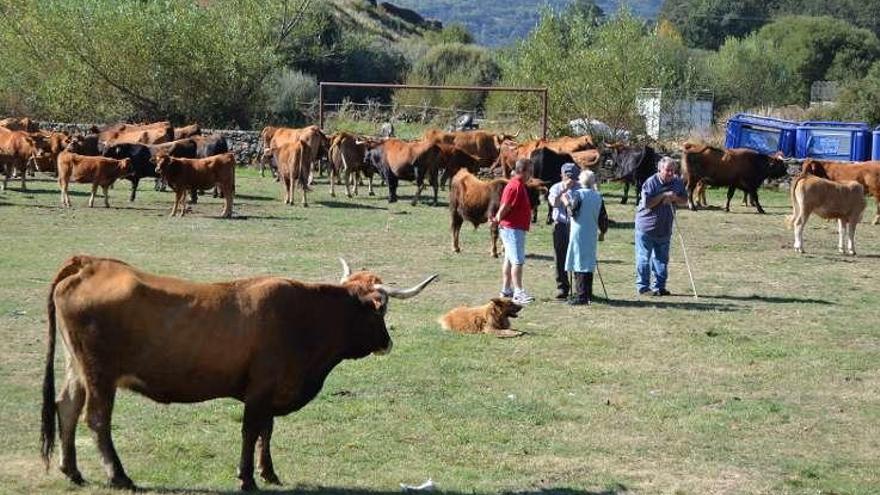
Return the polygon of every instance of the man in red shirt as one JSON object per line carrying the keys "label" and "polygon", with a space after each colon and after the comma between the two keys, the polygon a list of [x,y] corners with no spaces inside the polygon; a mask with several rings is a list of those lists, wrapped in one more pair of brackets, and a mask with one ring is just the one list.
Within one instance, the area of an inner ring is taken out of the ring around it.
{"label": "man in red shirt", "polygon": [[528,304],[535,299],[524,291],[522,281],[522,274],[525,257],[525,242],[526,232],[530,229],[532,211],[526,187],[526,183],[532,175],[532,162],[528,159],[521,159],[516,162],[514,170],[515,174],[504,188],[499,209],[494,217],[490,218],[490,222],[499,224],[499,234],[505,250],[502,268],[502,297],[512,297],[513,301],[519,304]]}

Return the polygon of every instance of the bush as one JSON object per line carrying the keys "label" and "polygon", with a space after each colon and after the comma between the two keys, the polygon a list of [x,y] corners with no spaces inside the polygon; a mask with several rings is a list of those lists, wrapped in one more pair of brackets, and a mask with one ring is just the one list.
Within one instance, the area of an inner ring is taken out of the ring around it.
{"label": "bush", "polygon": [[269,81],[266,87],[268,106],[272,121],[289,125],[303,125],[307,122],[315,119],[315,107],[318,97],[318,81],[314,76],[297,71],[285,68]]}
{"label": "bush", "polygon": [[794,82],[792,72],[787,68],[774,43],[752,35],[743,39],[729,38],[718,51],[709,55],[706,60],[707,72],[710,76],[710,83],[715,95],[716,105],[720,108],[726,108],[732,105],[743,107],[769,106],[786,103],[789,99],[790,87]]}

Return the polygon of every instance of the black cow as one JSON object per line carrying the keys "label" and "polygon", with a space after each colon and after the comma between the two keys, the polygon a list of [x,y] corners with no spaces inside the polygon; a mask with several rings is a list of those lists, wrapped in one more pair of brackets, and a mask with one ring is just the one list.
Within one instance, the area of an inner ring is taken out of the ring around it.
{"label": "black cow", "polygon": [[657,171],[657,167],[660,157],[651,146],[639,146],[628,147],[620,145],[610,145],[608,149],[608,154],[613,163],[613,169],[614,179],[624,183],[624,190],[621,204],[627,204],[630,185],[635,186],[636,203],[640,202],[640,194],[643,183]]}
{"label": "black cow", "polygon": [[[561,169],[563,164],[568,163],[576,163],[572,156],[566,153],[558,153],[546,147],[542,147],[532,152],[530,158],[533,163],[533,177],[541,181],[547,189],[555,183],[561,180]],[[552,223],[552,206],[548,202],[547,224]],[[536,223],[538,209],[536,205],[533,209],[533,214],[532,221]]]}
{"label": "black cow", "polygon": [[106,147],[103,153],[103,156],[116,159],[123,159],[127,158],[131,160],[131,173],[123,178],[131,181],[131,188],[130,201],[134,201],[139,182],[141,178],[148,177],[156,178],[155,190],[159,190],[160,182],[155,166],[151,161],[152,154],[150,146],[134,143],[119,143]]}
{"label": "black cow", "polygon": [[89,156],[99,156],[103,150],[103,145],[99,142],[97,134],[92,133],[87,135],[76,135],[71,138],[71,140],[66,149],[73,153]]}

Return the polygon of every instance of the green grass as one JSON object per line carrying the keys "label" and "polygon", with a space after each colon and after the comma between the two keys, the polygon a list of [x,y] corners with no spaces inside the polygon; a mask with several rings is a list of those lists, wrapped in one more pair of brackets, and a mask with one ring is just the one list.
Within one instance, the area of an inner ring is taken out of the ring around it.
{"label": "green grass", "polygon": [[[318,397],[302,411],[278,420],[273,440],[276,468],[288,491],[399,493],[398,482],[417,484],[430,477],[448,493],[810,493],[867,494],[880,492],[880,337],[878,331],[880,229],[863,222],[857,233],[857,259],[837,255],[835,225],[813,218],[805,231],[807,255],[796,255],[782,221],[789,210],[785,193],[761,192],[768,215],[735,204],[731,213],[716,210],[678,213],[700,297],[692,298],[679,240],[674,238],[670,286],[675,296],[660,299],[634,296],[631,205],[619,206],[619,188],[603,186],[611,218],[619,222],[600,246],[601,272],[613,303],[573,308],[555,302],[550,227],[537,224],[529,235],[525,285],[539,299],[523,311],[515,326],[530,334],[511,340],[449,334],[434,322],[440,314],[459,304],[481,304],[498,292],[499,262],[489,257],[487,227],[462,232],[462,254],[451,254],[446,207],[409,206],[410,184],[402,185],[403,202],[389,206],[380,187],[377,197],[329,198],[325,181],[317,185],[309,208],[283,206],[279,185],[248,170],[238,170],[235,221],[220,220],[221,201],[205,197],[185,219],[168,219],[171,194],[154,192],[147,180],[135,203],[127,203],[127,182],[111,191],[111,209],[86,207],[85,186],[74,185],[73,210],[61,210],[56,183],[46,178],[31,182],[29,192],[0,192],[5,254],[0,260],[0,324],[5,342],[0,348],[0,405],[5,445],[0,458],[0,493],[109,493],[88,428],[81,424],[78,439],[79,463],[90,485],[73,489],[54,466],[45,475],[38,456],[40,383],[45,351],[45,301],[48,284],[61,262],[73,253],[113,256],[152,272],[209,282],[266,273],[328,283],[340,277],[339,255],[398,284],[413,284],[430,272],[441,278],[414,300],[392,302],[387,318],[395,344],[391,355],[342,363],[330,376]],[[149,492],[197,493],[234,491],[242,406],[228,399],[193,405],[161,406],[127,391],[120,394],[114,416],[115,442],[130,476]],[[720,193],[713,191],[709,202],[720,205]]]}

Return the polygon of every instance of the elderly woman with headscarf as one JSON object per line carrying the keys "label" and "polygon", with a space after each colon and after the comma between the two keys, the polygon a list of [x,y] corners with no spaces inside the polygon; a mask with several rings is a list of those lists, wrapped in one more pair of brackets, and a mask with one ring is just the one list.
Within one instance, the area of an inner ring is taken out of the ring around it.
{"label": "elderly woman with headscarf", "polygon": [[574,273],[576,294],[568,303],[574,305],[590,304],[592,300],[593,273],[597,264],[597,241],[603,239],[608,227],[608,218],[602,197],[597,188],[595,174],[589,170],[582,170],[578,178],[580,188],[575,189],[571,178],[563,179],[565,191],[561,198],[562,202],[571,211],[571,218],[569,242],[566,258],[566,270]]}

